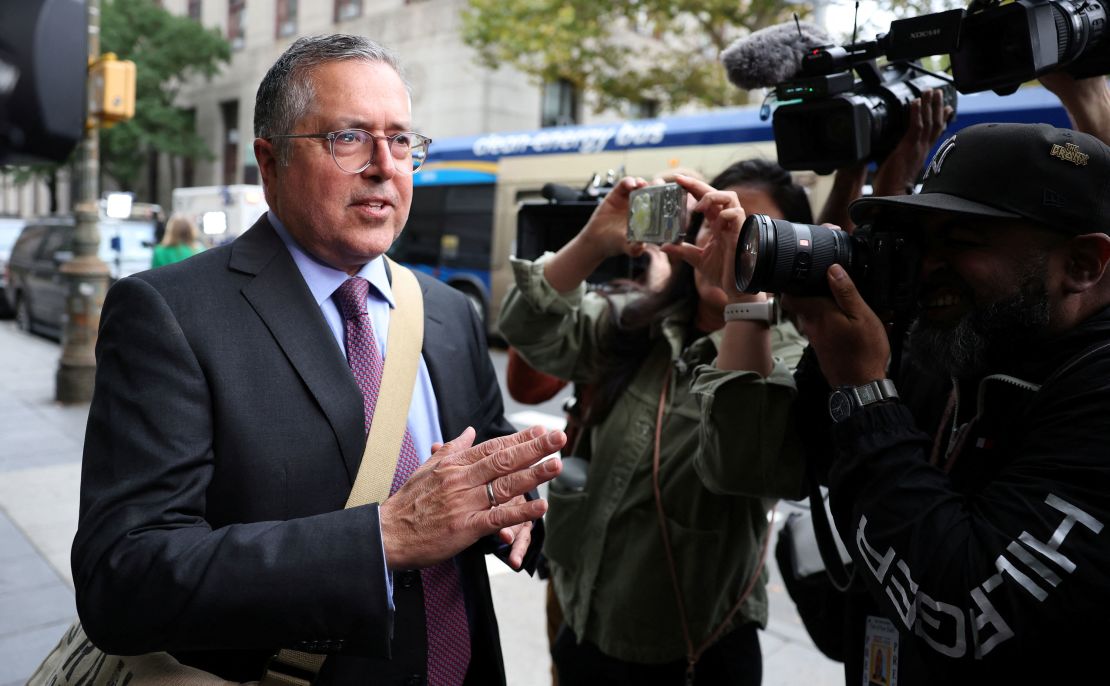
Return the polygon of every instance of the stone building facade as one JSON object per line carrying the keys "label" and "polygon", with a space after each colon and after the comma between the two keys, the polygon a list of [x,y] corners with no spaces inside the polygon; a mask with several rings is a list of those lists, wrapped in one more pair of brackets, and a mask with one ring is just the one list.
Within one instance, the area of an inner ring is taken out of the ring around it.
{"label": "stone building facade", "polygon": [[[460,12],[466,0],[316,0],[312,2],[293,0],[163,0],[163,6],[171,12],[191,15],[207,26],[217,27],[233,44],[232,58],[221,74],[209,81],[199,79],[182,90],[181,104],[194,110],[197,129],[216,156],[213,161],[194,163],[191,169],[169,169],[158,177],[178,179],[178,185],[211,185],[258,182],[257,166],[252,151],[254,103],[258,83],[278,56],[299,36],[339,32],[364,35],[389,47],[399,55],[413,90],[413,128],[434,138],[540,126],[542,88],[517,71],[506,69],[491,71],[476,64],[473,51],[462,42]],[[157,195],[164,198],[170,189],[160,188]]]}

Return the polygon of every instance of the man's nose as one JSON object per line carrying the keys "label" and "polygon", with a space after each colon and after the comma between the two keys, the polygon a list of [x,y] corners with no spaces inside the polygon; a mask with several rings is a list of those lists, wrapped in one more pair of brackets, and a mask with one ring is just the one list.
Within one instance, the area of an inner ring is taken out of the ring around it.
{"label": "man's nose", "polygon": [[390,140],[376,137],[372,142],[370,163],[362,173],[363,177],[374,179],[390,180],[397,172],[394,161],[389,149]]}

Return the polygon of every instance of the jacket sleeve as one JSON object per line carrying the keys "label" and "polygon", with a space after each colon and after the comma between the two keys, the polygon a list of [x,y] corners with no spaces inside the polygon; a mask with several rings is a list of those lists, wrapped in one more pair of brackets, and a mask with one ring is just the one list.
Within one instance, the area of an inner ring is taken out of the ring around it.
{"label": "jacket sleeve", "polygon": [[979,436],[982,441],[1009,439],[1005,454],[984,453],[961,456],[959,460],[990,459],[993,463],[975,465],[991,475],[981,483],[954,484],[951,476],[927,464],[932,440],[915,426],[911,412],[899,402],[870,407],[833,428],[836,457],[830,472],[830,501],[838,527],[861,573],[887,617],[920,644],[921,654],[935,666],[966,671],[1028,661],[1030,655],[1046,655],[1047,645],[1075,652],[1087,627],[1102,626],[1110,592],[1104,525],[1110,518],[1110,464],[1106,459],[1110,428],[1110,392],[1104,383],[1110,367],[1104,362],[1100,369],[1086,369],[1037,399],[1035,413],[1009,417],[1004,430],[1014,435]]}
{"label": "jacket sleeve", "polygon": [[571,292],[559,294],[547,281],[542,272],[549,253],[534,262],[512,258],[511,262],[515,281],[507,294],[499,317],[498,326],[506,341],[515,348],[523,360],[536,370],[577,383],[592,382],[600,358],[599,344],[609,323],[609,301],[596,294],[587,294],[584,283]]}
{"label": "jacket sleeve", "polygon": [[[214,387],[222,381],[207,378],[177,320],[161,294],[143,280],[131,278],[118,282],[106,297],[97,347],[97,374],[84,447],[79,526],[71,554],[79,615],[91,640],[106,652],[127,655],[159,650],[270,649],[278,646],[388,655],[392,616],[388,603],[376,504],[278,521],[232,524],[215,529],[207,521],[207,491],[216,471],[235,455],[214,455],[212,437],[220,418],[214,410]],[[275,421],[274,433],[290,430]],[[262,483],[250,484],[257,496]],[[280,486],[271,497],[282,498]]]}
{"label": "jacket sleeve", "polygon": [[727,371],[706,364],[696,369],[692,392],[697,396],[701,414],[699,449],[694,458],[694,466],[708,490],[719,494],[796,499],[803,496],[804,455],[794,421],[793,407],[796,393],[791,371],[801,356],[804,340],[789,323],[772,328],[772,353],[775,359],[772,371],[766,378],[755,372]]}

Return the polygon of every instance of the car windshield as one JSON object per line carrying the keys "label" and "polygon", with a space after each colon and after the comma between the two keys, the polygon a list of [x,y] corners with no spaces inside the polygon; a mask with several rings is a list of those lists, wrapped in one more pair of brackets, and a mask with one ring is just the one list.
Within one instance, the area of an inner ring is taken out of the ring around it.
{"label": "car windshield", "polygon": [[5,254],[9,253],[23,226],[23,222],[8,222],[0,219],[0,254]]}

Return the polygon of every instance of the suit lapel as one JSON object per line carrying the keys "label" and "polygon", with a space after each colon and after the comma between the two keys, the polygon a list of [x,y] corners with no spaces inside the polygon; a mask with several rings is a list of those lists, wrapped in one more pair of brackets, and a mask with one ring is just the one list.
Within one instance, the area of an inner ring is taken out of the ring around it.
{"label": "suit lapel", "polygon": [[242,290],[243,295],[264,323],[323,411],[336,436],[349,478],[353,484],[363,452],[365,441],[361,394],[340,349],[321,312],[290,255],[264,215],[252,228],[234,243],[229,267],[255,276]]}

